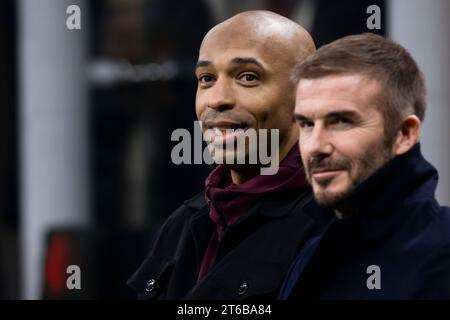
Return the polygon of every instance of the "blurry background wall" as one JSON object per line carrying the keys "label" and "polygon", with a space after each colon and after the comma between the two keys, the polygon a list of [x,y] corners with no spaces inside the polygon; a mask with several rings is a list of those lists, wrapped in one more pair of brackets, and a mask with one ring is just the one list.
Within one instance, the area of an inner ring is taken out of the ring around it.
{"label": "blurry background wall", "polygon": [[426,115],[422,130],[421,142],[422,150],[427,159],[438,169],[440,178],[436,194],[438,200],[446,205],[450,205],[450,128],[449,124],[450,118],[450,65],[449,61],[450,55],[450,1],[440,0],[429,2],[421,0],[398,0],[389,2],[388,10],[390,25],[388,34],[408,49],[423,71],[427,82],[427,108]]}
{"label": "blurry background wall", "polygon": [[17,100],[16,81],[17,77],[16,50],[15,46],[17,34],[16,21],[16,7],[14,1],[1,1],[0,6],[0,298],[13,298],[18,297],[19,266],[18,261],[18,225],[19,221],[18,208],[19,203],[18,182],[19,184],[17,162],[18,158],[17,147],[18,138],[17,125]]}

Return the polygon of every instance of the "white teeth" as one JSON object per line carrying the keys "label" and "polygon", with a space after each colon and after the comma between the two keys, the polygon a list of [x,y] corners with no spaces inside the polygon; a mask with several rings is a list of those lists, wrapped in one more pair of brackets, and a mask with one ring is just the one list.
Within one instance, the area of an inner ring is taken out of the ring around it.
{"label": "white teeth", "polygon": [[222,127],[214,127],[214,130],[225,130],[230,128]]}
{"label": "white teeth", "polygon": [[215,127],[211,129],[216,130],[222,130],[220,131],[227,130],[236,130],[240,129],[242,130],[245,128],[237,127]]}

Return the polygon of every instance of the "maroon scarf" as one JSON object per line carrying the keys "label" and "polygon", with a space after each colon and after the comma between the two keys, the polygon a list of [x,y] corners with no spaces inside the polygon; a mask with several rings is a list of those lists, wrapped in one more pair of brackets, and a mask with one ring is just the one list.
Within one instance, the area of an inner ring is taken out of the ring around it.
{"label": "maroon scarf", "polygon": [[241,184],[236,185],[232,183],[230,170],[221,164],[213,170],[207,178],[205,184],[207,201],[210,201],[210,217],[216,225],[212,236],[205,252],[198,277],[198,282],[206,275],[215,262],[218,246],[226,228],[238,220],[241,215],[247,212],[260,199],[268,195],[284,194],[289,193],[300,193],[307,185],[307,181],[303,169],[300,165],[300,155],[297,143],[280,163],[278,172],[274,175],[258,175],[251,179]]}

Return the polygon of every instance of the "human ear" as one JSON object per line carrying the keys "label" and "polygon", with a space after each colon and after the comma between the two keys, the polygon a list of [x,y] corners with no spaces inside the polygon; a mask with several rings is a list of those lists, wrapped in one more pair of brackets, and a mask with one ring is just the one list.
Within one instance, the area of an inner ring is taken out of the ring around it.
{"label": "human ear", "polygon": [[396,140],[393,147],[393,151],[394,155],[400,155],[405,153],[408,151],[419,141],[420,133],[421,120],[415,115],[409,115],[408,117],[404,118],[398,131],[397,134]]}

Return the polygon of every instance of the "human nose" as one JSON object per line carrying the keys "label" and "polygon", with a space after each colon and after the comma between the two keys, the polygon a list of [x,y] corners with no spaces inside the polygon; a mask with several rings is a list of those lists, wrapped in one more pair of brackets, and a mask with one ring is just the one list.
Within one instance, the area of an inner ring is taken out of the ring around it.
{"label": "human nose", "polygon": [[300,135],[300,147],[302,152],[304,152],[312,158],[317,157],[326,157],[330,155],[333,151],[333,146],[329,134],[322,124],[315,124],[312,130],[309,134],[303,136],[302,140],[302,132]]}
{"label": "human nose", "polygon": [[208,89],[207,97],[206,98],[206,103],[207,107],[213,109],[217,111],[222,111],[234,108],[235,102],[235,93],[232,87],[232,84],[227,81],[227,80],[223,78],[219,78],[216,82],[212,87]]}

